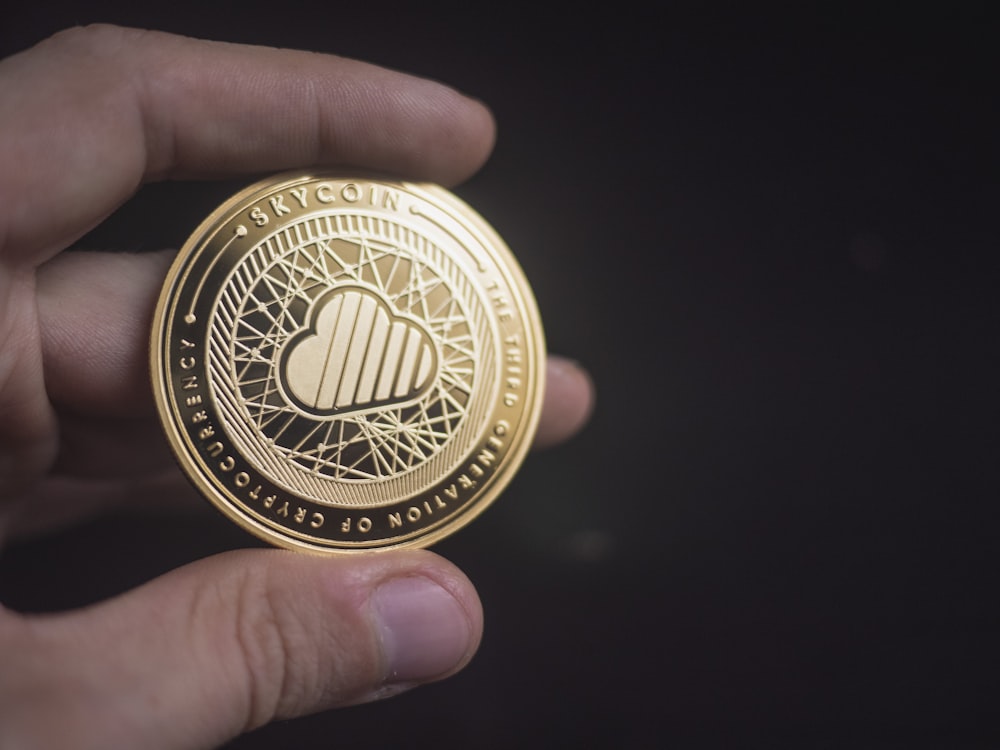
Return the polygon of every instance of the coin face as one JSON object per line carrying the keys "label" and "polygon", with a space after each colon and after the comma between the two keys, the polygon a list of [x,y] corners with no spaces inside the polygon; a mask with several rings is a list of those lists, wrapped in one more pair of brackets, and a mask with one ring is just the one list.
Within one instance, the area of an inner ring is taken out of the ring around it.
{"label": "coin face", "polygon": [[168,274],[154,316],[151,350],[152,375],[159,414],[180,465],[200,491],[234,522],[278,546],[329,552],[428,545],[467,523],[487,506],[509,482],[529,447],[541,409],[544,342],[536,307],[522,272],[502,240],[471,208],[439,186],[330,174],[284,174],[249,187],[216,210],[184,245]]}

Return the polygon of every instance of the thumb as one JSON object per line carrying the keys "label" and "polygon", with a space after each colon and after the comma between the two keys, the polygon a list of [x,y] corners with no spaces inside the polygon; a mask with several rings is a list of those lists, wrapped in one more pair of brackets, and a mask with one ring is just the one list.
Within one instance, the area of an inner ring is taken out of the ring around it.
{"label": "thumb", "polygon": [[211,747],[269,721],[389,696],[414,686],[448,676],[466,664],[478,646],[482,625],[481,605],[468,579],[451,564],[426,551],[384,552],[332,559],[274,550],[229,552],[179,569],[117,599],[79,612],[51,617],[16,617],[4,612],[0,627],[5,665],[0,674],[0,747]]}

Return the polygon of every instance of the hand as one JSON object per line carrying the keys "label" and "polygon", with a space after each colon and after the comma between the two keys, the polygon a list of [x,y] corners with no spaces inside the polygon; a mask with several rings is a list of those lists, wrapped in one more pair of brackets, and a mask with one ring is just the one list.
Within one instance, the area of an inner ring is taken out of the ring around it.
{"label": "hand", "polygon": [[[0,537],[65,522],[127,498],[132,505],[157,500],[165,483],[179,481],[154,417],[145,361],[152,305],[170,254],[59,253],[120,206],[144,181],[256,173],[315,164],[346,164],[449,185],[472,174],[489,155],[495,130],[484,107],[442,86],[354,61],[308,53],[210,43],[151,32],[96,27],[65,32],[0,65]],[[459,570],[428,551],[390,552],[331,559],[275,550],[247,550],[195,562],[113,600],[76,612],[41,618],[0,611],[0,747],[206,747],[275,719],[383,697],[453,674],[471,658],[480,639],[482,615],[475,589]],[[550,360],[546,401],[538,443],[551,444],[567,437],[585,421],[592,395],[587,376],[567,360]]]}

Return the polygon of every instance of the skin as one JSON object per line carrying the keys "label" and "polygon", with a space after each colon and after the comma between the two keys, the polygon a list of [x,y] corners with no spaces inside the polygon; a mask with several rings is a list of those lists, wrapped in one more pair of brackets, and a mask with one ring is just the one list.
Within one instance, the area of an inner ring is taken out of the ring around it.
{"label": "skin", "polygon": [[[450,185],[469,177],[487,159],[495,137],[492,116],[482,105],[442,85],[343,58],[301,52],[204,42],[160,33],[90,26],[65,32],[0,63],[0,308],[0,540],[19,534],[36,534],[126,501],[132,506],[174,504],[192,495],[177,475],[156,422],[146,371],[146,341],[154,299],[172,254],[59,254],[114,211],[146,181],[182,178],[206,179],[323,164],[368,168]],[[245,550],[196,561],[112,600],[78,611],[41,617],[0,610],[0,747],[209,748],[263,723],[384,697],[451,675],[471,660],[482,634],[482,611],[473,585],[455,566],[427,551],[387,552],[329,559],[277,550]],[[594,395],[587,374],[571,361],[550,356],[546,400],[536,446],[556,445],[585,423]]]}

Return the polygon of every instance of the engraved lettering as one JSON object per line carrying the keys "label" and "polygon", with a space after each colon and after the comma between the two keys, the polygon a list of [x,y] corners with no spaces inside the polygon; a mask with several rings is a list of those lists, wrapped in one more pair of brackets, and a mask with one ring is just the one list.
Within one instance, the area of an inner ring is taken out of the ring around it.
{"label": "engraved lettering", "polygon": [[266,509],[270,509],[273,505],[277,498],[275,495],[269,495],[263,500],[263,505]]}
{"label": "engraved lettering", "polygon": [[249,213],[249,217],[254,224],[258,227],[262,227],[266,225],[269,220],[266,214],[265,215],[259,207],[255,206]]}
{"label": "engraved lettering", "polygon": [[300,524],[303,523],[306,517],[307,512],[305,508],[298,507],[294,516],[294,521]]}
{"label": "engraved lettering", "polygon": [[357,528],[359,532],[366,533],[370,531],[372,527],[372,521],[367,517],[361,517],[358,521]]}
{"label": "engraved lettering", "polygon": [[484,472],[482,468],[477,464],[471,464],[469,467],[469,473],[478,478],[483,476]]}
{"label": "engraved lettering", "polygon": [[341,524],[341,532],[346,534],[350,532],[351,526],[351,518],[347,517]]}
{"label": "engraved lettering", "polygon": [[228,472],[233,470],[235,466],[235,461],[232,456],[226,456],[223,461],[219,463],[219,469],[224,472]]}
{"label": "engraved lettering", "polygon": [[210,424],[204,428],[200,430],[198,434],[199,440],[203,441],[215,435],[214,429]]}
{"label": "engraved lettering", "polygon": [[180,344],[182,349],[188,349],[195,348],[195,344],[181,337]]}
{"label": "engraved lettering", "polygon": [[458,485],[464,489],[470,489],[476,487],[476,482],[469,478],[466,474],[463,474],[458,477]]}
{"label": "engraved lettering", "polygon": [[187,390],[193,390],[198,388],[197,376],[196,375],[189,375],[181,378],[182,389]]}
{"label": "engraved lettering", "polygon": [[498,282],[494,281],[493,283],[487,286],[487,291],[491,293],[490,297],[497,312],[498,317],[501,322],[509,321],[512,317],[509,299],[502,293]]}
{"label": "engraved lettering", "polygon": [[[419,505],[413,505],[406,509],[405,515],[401,512],[388,513],[389,529],[399,528],[407,524],[417,524],[427,516],[433,515],[436,509],[440,509],[448,507],[436,494],[432,500],[422,500]],[[372,527],[371,519],[362,516],[357,523],[357,530],[363,533],[370,531]],[[346,532],[350,530],[350,518],[342,526],[342,531]]]}
{"label": "engraved lettering", "polygon": [[245,472],[240,472],[235,475],[233,479],[234,483],[237,487],[242,488],[248,486],[250,481],[250,476]]}
{"label": "engraved lettering", "polygon": [[496,454],[484,448],[480,452],[475,459],[482,465],[488,467],[494,463],[496,458]]}
{"label": "engraved lettering", "polygon": [[196,359],[193,357],[182,357],[179,361],[179,365],[182,369],[187,370],[193,369],[196,364]]}
{"label": "engraved lettering", "polygon": [[305,188],[294,188],[289,191],[293,197],[297,200],[302,208],[307,207],[307,193]]}
{"label": "engraved lettering", "polygon": [[[398,210],[398,194],[393,191],[382,188],[382,207],[387,209]],[[374,206],[378,204],[379,186],[373,184],[370,188],[369,199],[369,203]]]}
{"label": "engraved lettering", "polygon": [[279,515],[286,518],[289,514],[289,503],[287,500],[282,506],[275,511],[277,515]]}
{"label": "engraved lettering", "polygon": [[251,500],[256,500],[259,498],[259,494],[262,488],[258,484],[248,495]]}
{"label": "engraved lettering", "polygon": [[362,196],[362,192],[356,183],[347,183],[341,189],[341,197],[346,201],[350,203],[358,202]]}
{"label": "engraved lettering", "polygon": [[224,448],[223,443],[216,441],[206,447],[206,451],[208,455],[214,458],[218,457],[223,452]]}
{"label": "engraved lettering", "polygon": [[194,413],[191,418],[191,423],[197,424],[207,420],[209,415],[203,410]]}
{"label": "engraved lettering", "polygon": [[284,204],[284,196],[279,194],[279,195],[272,197],[268,201],[275,216],[279,217],[285,214],[291,213],[291,209]]}
{"label": "engraved lettering", "polygon": [[510,425],[506,420],[501,420],[496,423],[493,429],[494,434],[499,437],[504,437],[508,433]]}
{"label": "engraved lettering", "polygon": [[523,372],[522,366],[523,358],[520,337],[515,334],[508,336],[505,340],[506,349],[504,359],[505,378],[504,380],[505,392],[503,396],[503,402],[506,407],[513,407],[518,403],[520,396],[516,392],[522,388],[523,382],[521,376]]}
{"label": "engraved lettering", "polygon": [[332,194],[332,187],[329,183],[323,182],[317,185],[315,189],[315,196],[319,202],[326,204],[334,202],[335,198]]}
{"label": "engraved lettering", "polygon": [[316,529],[320,528],[323,524],[325,519],[323,515],[318,512],[313,512],[311,520],[309,524],[312,528]]}
{"label": "engraved lettering", "polygon": [[190,396],[186,398],[185,402],[188,407],[193,407],[202,404],[202,398],[200,394],[195,394],[197,395]]}
{"label": "engraved lettering", "polygon": [[449,487],[444,489],[444,493],[449,499],[456,500],[458,497],[458,491],[454,484]]}
{"label": "engraved lettering", "polygon": [[486,441],[488,446],[494,449],[498,450],[503,447],[503,443],[500,439],[495,436],[490,436]]}

